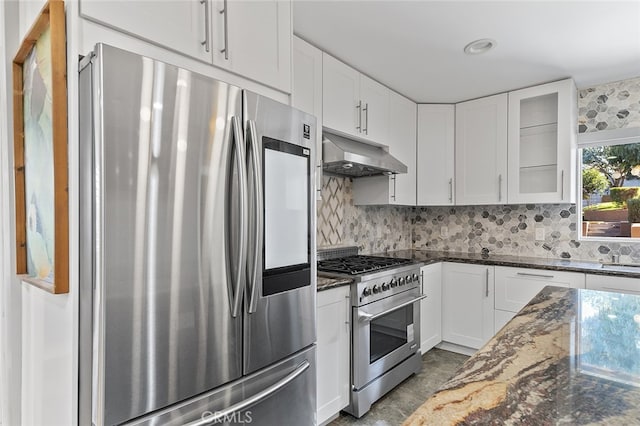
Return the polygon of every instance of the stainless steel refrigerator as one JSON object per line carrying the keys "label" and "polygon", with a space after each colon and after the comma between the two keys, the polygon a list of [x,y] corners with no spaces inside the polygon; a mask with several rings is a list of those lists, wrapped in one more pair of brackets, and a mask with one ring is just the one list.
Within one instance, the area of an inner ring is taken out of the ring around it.
{"label": "stainless steel refrigerator", "polygon": [[315,425],[315,306],[316,288],[314,171],[316,122],[314,117],[237,87],[161,62],[101,44],[81,61],[80,81],[80,343],[79,424],[191,425],[220,424]]}

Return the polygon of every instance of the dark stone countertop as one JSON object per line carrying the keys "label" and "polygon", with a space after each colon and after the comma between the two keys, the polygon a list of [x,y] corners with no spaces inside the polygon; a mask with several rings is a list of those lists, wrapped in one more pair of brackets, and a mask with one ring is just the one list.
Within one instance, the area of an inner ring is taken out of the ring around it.
{"label": "dark stone countertop", "polygon": [[638,425],[640,421],[640,296],[581,289],[572,289],[547,286],[480,350],[465,362],[458,372],[407,419],[404,426],[459,424],[525,424],[532,425],[577,424]]}
{"label": "dark stone countertop", "polygon": [[346,285],[350,285],[353,281],[353,280],[349,278],[339,278],[324,276],[319,273],[317,277],[317,291],[322,291],[342,286]]}
{"label": "dark stone countertop", "polygon": [[[532,257],[502,255],[482,254],[407,249],[373,254],[375,256],[385,256],[412,259],[427,265],[444,261],[474,264],[541,269],[546,270],[576,272],[603,275],[640,278],[640,264],[638,267],[619,265],[605,267],[599,262],[595,262],[561,259],[551,259]],[[340,286],[352,284],[352,280],[348,278],[338,278],[325,276],[318,272],[317,290],[321,291]]]}
{"label": "dark stone countertop", "polygon": [[604,267],[599,262],[595,262],[559,259],[550,259],[531,257],[500,255],[487,255],[468,253],[435,251],[417,250],[400,250],[381,253],[375,255],[413,259],[422,262],[426,265],[443,261],[501,266],[529,268],[560,271],[579,272],[594,274],[616,276],[624,276],[636,278],[640,278],[640,265],[637,267],[620,265]]}

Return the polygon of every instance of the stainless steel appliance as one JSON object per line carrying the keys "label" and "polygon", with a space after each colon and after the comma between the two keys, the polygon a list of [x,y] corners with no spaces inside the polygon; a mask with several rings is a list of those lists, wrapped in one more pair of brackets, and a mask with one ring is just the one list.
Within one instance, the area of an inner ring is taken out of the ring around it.
{"label": "stainless steel appliance", "polygon": [[139,425],[269,424],[287,425],[315,424],[315,300],[316,294],[314,154],[315,118],[269,99],[189,71],[101,44],[81,62],[80,83],[81,148],[80,229],[80,396],[78,425],[134,424]]}
{"label": "stainless steel appliance", "polygon": [[360,177],[397,174],[402,173],[407,173],[407,166],[388,153],[388,147],[361,142],[330,133],[323,132],[323,171],[331,174],[344,175],[352,177]]}
{"label": "stainless steel appliance", "polygon": [[351,330],[351,386],[350,405],[344,410],[359,418],[368,411],[373,403],[412,374],[419,372],[422,366],[419,349],[420,335],[420,300],[426,297],[422,293],[420,268],[423,264],[407,259],[357,255],[357,247],[336,250],[320,251],[318,266],[320,273],[332,276],[349,276],[355,280],[351,288],[352,311]]}

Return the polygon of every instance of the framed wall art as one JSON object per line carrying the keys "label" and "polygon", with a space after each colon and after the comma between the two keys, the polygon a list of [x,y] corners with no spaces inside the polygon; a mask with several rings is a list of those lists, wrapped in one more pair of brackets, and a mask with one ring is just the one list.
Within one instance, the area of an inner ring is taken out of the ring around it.
{"label": "framed wall art", "polygon": [[68,246],[68,188],[67,119],[66,48],[65,13],[63,0],[50,0],[43,8],[22,43],[13,61],[14,143],[16,234],[16,266],[22,280],[55,294],[68,292],[69,285]]}

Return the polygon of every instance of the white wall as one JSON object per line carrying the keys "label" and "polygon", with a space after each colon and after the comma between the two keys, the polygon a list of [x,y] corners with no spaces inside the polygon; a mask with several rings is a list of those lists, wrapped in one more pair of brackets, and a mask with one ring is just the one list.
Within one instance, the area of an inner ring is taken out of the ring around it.
{"label": "white wall", "polygon": [[[2,319],[0,330],[0,402],[2,406],[2,425],[70,425],[76,422],[77,367],[76,330],[75,312],[77,308],[77,262],[71,261],[71,281],[69,294],[55,296],[20,281],[15,275],[15,229],[13,179],[12,99],[6,95],[12,94],[11,71],[12,59],[19,44],[44,4],[44,0],[15,2],[11,1],[0,3],[0,26],[3,32],[0,47],[0,221],[0,291]],[[70,148],[70,179],[77,181],[77,161]],[[73,239],[75,230],[71,234],[70,254],[71,260],[77,258],[77,238]],[[73,212],[72,219],[78,221]]]}
{"label": "white wall", "polygon": [[2,424],[13,425],[21,424],[21,412],[20,408],[21,386],[21,285],[14,275],[15,255],[12,244],[15,239],[14,226],[13,193],[10,189],[13,187],[13,168],[12,153],[13,142],[11,100],[12,86],[12,58],[18,44],[19,25],[18,20],[18,4],[14,2],[0,2],[0,9],[0,213],[0,309],[1,315],[0,336],[0,401],[2,408]]}

